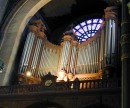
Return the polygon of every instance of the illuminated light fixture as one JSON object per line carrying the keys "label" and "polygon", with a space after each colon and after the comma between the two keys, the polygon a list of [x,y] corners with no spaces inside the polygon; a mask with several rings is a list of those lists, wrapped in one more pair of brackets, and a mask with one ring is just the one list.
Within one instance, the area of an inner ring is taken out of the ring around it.
{"label": "illuminated light fixture", "polygon": [[29,71],[26,72],[26,77],[31,77],[32,75],[33,74]]}
{"label": "illuminated light fixture", "polygon": [[58,76],[57,80],[58,80],[61,81],[59,80],[64,81],[66,76],[66,72],[64,70],[60,70],[59,74],[58,72]]}

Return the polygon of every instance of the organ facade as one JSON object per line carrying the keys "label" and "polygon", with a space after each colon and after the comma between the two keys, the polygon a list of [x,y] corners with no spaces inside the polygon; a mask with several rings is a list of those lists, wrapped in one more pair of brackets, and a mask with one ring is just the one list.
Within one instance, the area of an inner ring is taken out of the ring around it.
{"label": "organ facade", "polygon": [[[41,78],[48,74],[49,71],[52,75],[53,75],[58,77],[56,81],[73,81],[76,77],[80,80],[92,80],[106,78],[110,77],[110,73],[114,73],[116,69],[117,62],[118,48],[118,36],[117,32],[118,28],[117,23],[118,19],[117,18],[117,8],[115,7],[109,7],[104,10],[105,14],[105,19],[101,25],[100,29],[97,32],[94,36],[86,41],[81,43],[81,45],[78,41],[78,38],[74,38],[76,37],[75,33],[72,32],[74,31],[68,31],[64,33],[63,40],[60,45],[55,45],[49,42],[44,32],[45,28],[42,21],[41,20],[35,21],[35,23],[29,26],[29,32],[27,36],[23,51],[19,68],[19,81],[22,82],[32,84],[36,84],[41,82]],[[31,75],[28,78],[27,74]]]}

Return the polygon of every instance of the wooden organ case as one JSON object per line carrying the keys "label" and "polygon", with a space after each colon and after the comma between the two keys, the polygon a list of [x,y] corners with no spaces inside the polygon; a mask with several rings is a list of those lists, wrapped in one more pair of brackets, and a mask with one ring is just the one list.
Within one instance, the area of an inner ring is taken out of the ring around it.
{"label": "wooden organ case", "polygon": [[73,81],[76,77],[80,80],[91,80],[100,79],[104,78],[104,73],[106,78],[109,77],[109,74],[114,71],[112,69],[116,68],[117,60],[117,40],[118,42],[117,33],[117,16],[116,7],[109,7],[105,9],[105,20],[101,25],[101,27],[95,35],[95,36],[80,44],[77,41],[74,37],[76,36],[71,32],[68,32],[64,33],[63,41],[60,46],[52,44],[48,41],[45,34],[44,33],[45,28],[41,20],[36,21],[35,24],[29,26],[30,31],[27,36],[23,51],[19,68],[19,81],[22,82],[30,84],[36,84],[41,83],[41,78],[42,78],[49,73],[50,73],[55,76],[57,76],[57,81]]}

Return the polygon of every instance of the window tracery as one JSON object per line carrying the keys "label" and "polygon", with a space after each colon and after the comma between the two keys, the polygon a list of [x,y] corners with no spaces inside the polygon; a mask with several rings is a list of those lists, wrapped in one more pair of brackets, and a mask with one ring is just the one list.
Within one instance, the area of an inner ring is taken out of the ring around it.
{"label": "window tracery", "polygon": [[93,36],[94,36],[96,32],[100,29],[101,23],[104,21],[100,18],[96,18],[94,19],[90,19],[82,22],[73,27],[73,30],[78,37],[79,43],[83,43],[82,42],[87,40]]}

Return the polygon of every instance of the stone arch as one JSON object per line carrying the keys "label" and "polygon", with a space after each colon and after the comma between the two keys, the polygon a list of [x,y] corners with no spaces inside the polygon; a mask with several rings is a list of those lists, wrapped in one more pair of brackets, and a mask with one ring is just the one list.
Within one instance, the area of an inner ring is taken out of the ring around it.
{"label": "stone arch", "polygon": [[13,64],[15,64],[15,61],[17,52],[21,37],[23,31],[28,22],[35,13],[42,7],[46,4],[52,0],[24,0],[19,6],[17,9],[11,11],[14,13],[8,18],[9,20],[4,29],[3,37],[0,48],[0,60],[1,58],[3,62],[4,60],[4,67],[3,71],[0,76],[0,85],[9,85],[9,83],[10,77],[12,73],[14,68]]}

